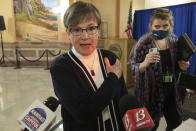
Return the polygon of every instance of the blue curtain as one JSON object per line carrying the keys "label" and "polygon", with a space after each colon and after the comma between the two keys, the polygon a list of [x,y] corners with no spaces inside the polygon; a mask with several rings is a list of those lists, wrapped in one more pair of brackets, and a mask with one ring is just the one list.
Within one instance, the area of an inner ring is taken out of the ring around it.
{"label": "blue curtain", "polygon": [[[196,2],[191,3],[183,4],[179,5],[163,7],[169,9],[173,12],[174,20],[174,34],[175,34],[179,37],[185,33],[188,35],[194,44],[195,46],[196,44]],[[137,40],[144,34],[149,31],[149,26],[150,16],[152,12],[155,9],[148,9],[144,10],[136,10],[134,15],[133,28],[133,38]],[[191,63],[189,68],[188,70],[189,74],[191,74],[196,75],[196,53],[194,53],[190,62]]]}

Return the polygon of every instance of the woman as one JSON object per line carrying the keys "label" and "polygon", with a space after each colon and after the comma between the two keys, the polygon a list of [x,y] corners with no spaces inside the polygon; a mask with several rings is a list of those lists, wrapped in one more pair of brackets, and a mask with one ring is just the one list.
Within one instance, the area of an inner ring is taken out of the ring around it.
{"label": "woman", "polygon": [[65,131],[118,131],[123,130],[122,120],[120,115],[118,106],[120,98],[124,95],[128,93],[127,90],[122,73],[121,65],[118,58],[112,53],[108,51],[96,48],[98,41],[100,33],[101,17],[99,12],[95,6],[89,3],[81,2],[75,2],[68,8],[64,16],[64,24],[70,40],[73,46],[71,50],[53,60],[52,64],[50,69],[55,93],[59,100],[62,106],[62,110],[63,126]]}
{"label": "woman", "polygon": [[151,16],[149,26],[150,32],[141,37],[136,44],[132,50],[130,54],[129,62],[132,75],[135,77],[135,84],[134,82],[135,89],[135,93],[138,98],[142,104],[146,106],[151,116],[155,123],[155,127],[151,130],[154,131],[157,129],[159,124],[160,118],[164,115],[165,119],[167,123],[166,131],[171,131],[179,125],[182,121],[182,107],[183,101],[185,94],[185,92],[179,94],[177,86],[177,80],[179,71],[186,71],[189,66],[189,62],[183,61],[178,58],[176,46],[177,38],[173,33],[173,23],[174,25],[172,13],[170,10],[163,8],[159,8],[154,10]]}

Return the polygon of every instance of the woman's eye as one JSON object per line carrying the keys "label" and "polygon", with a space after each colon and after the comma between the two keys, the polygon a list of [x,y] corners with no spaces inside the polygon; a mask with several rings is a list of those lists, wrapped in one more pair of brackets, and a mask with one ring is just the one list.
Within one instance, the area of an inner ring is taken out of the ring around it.
{"label": "woman's eye", "polygon": [[159,29],[161,27],[159,26],[155,26],[156,29]]}
{"label": "woman's eye", "polygon": [[93,31],[95,28],[96,27],[88,27],[87,30]]}
{"label": "woman's eye", "polygon": [[169,25],[165,25],[164,28],[167,28],[168,26]]}
{"label": "woman's eye", "polygon": [[81,29],[77,28],[72,30],[75,32],[80,32]]}

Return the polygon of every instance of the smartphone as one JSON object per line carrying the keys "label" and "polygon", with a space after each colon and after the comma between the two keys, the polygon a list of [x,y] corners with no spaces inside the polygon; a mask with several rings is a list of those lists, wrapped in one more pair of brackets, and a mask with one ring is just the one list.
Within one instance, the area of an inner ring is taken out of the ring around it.
{"label": "smartphone", "polygon": [[149,52],[158,52],[158,49],[156,48],[151,48],[150,47]]}

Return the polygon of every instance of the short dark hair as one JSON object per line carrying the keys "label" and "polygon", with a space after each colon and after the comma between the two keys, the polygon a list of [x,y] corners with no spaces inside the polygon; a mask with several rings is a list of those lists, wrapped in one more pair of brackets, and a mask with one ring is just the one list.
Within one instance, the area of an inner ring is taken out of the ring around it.
{"label": "short dark hair", "polygon": [[151,15],[150,20],[150,25],[152,25],[153,21],[156,19],[168,20],[170,24],[171,27],[169,31],[172,32],[173,32],[174,21],[172,13],[173,12],[168,9],[164,8],[158,8],[154,10]]}
{"label": "short dark hair", "polygon": [[69,6],[64,15],[64,24],[67,29],[69,29],[73,27],[74,26],[75,26],[84,20],[90,19],[92,18],[96,20],[98,24],[99,27],[101,24],[101,16],[98,10],[93,4],[86,2],[79,1],[74,3],[70,6]]}

